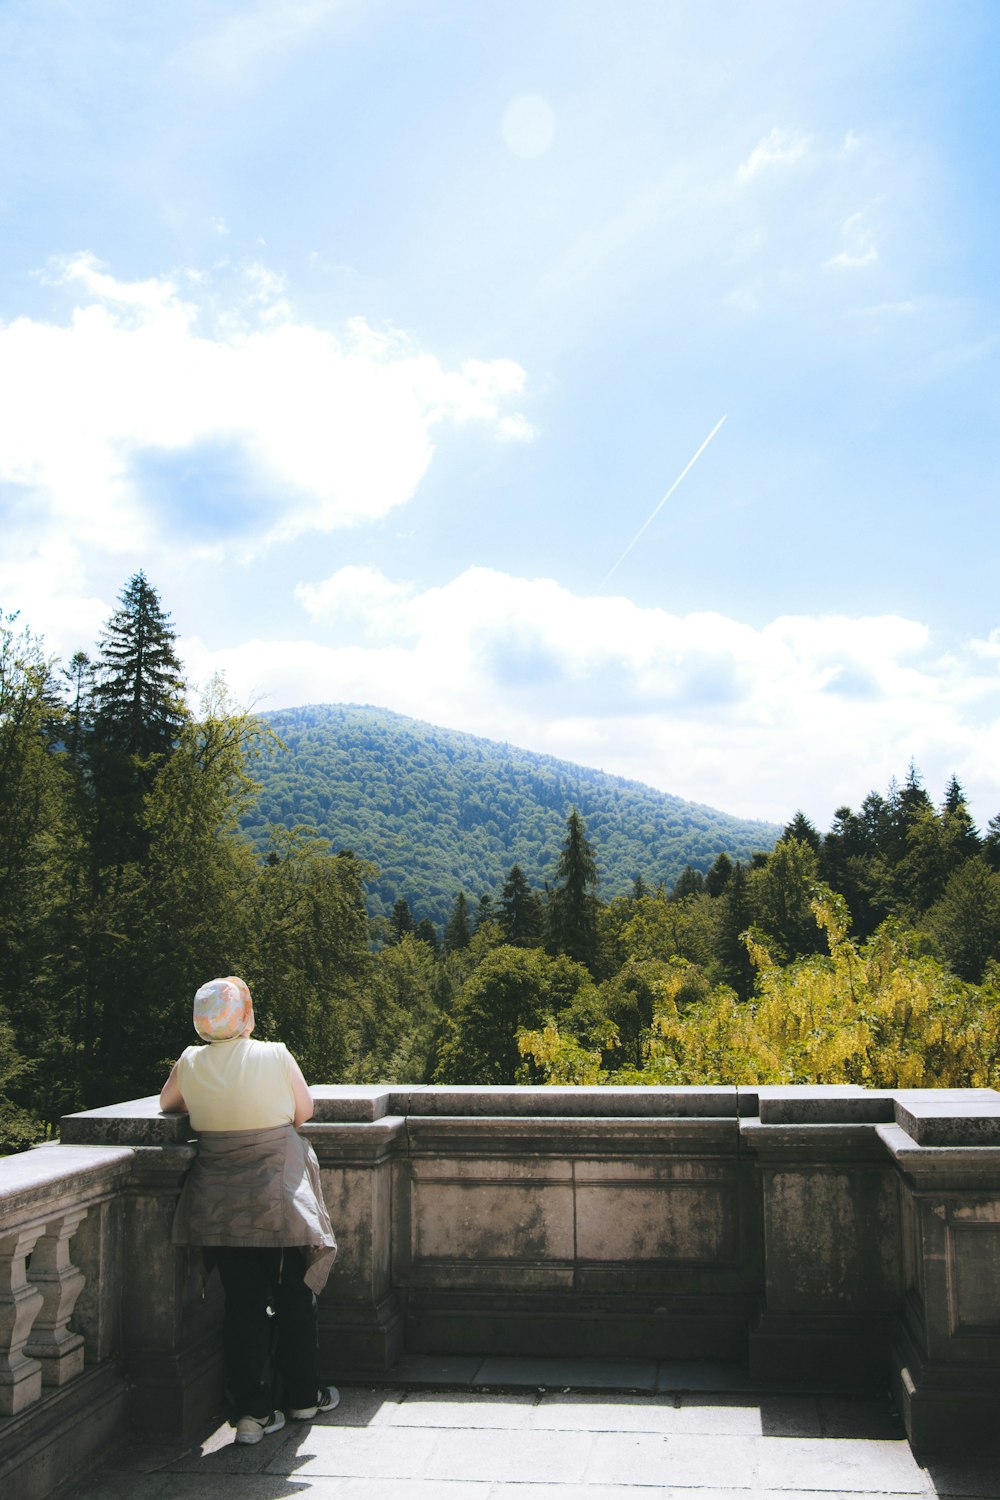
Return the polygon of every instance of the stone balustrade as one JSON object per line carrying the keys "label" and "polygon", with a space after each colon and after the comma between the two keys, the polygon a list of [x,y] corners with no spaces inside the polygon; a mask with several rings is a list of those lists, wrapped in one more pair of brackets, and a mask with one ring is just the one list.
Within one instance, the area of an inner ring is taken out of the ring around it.
{"label": "stone balustrade", "polygon": [[[926,1451],[993,1432],[1000,1410],[1000,1095],[991,1090],[866,1091],[850,1086],[779,1088],[471,1088],[329,1086],[316,1088],[316,1114],[306,1131],[317,1153],[341,1255],[319,1305],[323,1359],[330,1376],[386,1373],[402,1353],[510,1353],[738,1360],[774,1388],[893,1387],[913,1445]],[[152,1098],[65,1117],[61,1141],[0,1162],[0,1487],[32,1500],[91,1459],[126,1425],[149,1432],[186,1433],[217,1408],[221,1393],[220,1290],[168,1237],[174,1202],[194,1152],[186,1116],[162,1116]]]}

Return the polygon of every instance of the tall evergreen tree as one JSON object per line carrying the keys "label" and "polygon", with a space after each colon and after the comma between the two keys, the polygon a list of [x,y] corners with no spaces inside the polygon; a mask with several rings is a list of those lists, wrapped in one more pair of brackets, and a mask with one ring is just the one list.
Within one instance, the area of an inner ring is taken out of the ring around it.
{"label": "tall evergreen tree", "polygon": [[444,936],[445,951],[452,952],[468,947],[471,937],[467,898],[464,891],[460,891],[454,903]]}
{"label": "tall evergreen tree", "polygon": [[1000,871],[1000,814],[996,814],[990,820],[987,826],[987,831],[983,843],[983,855],[989,865],[992,869]]}
{"label": "tall evergreen tree", "polygon": [[567,835],[557,866],[557,877],[561,883],[553,892],[553,936],[558,950],[593,971],[597,956],[596,900],[595,888],[599,877],[593,849],[586,837],[584,822],[578,810],[574,808],[567,819]]}
{"label": "tall evergreen tree", "polygon": [[714,898],[722,894],[733,872],[733,862],[725,852],[720,852],[705,878],[704,888],[708,895]]}
{"label": "tall evergreen tree", "polygon": [[815,827],[800,809],[785,828],[781,836],[782,840],[789,838],[794,838],[810,845],[817,853],[821,845],[821,836]]}
{"label": "tall evergreen tree", "polygon": [[408,902],[405,897],[400,897],[395,901],[390,921],[390,940],[396,944],[407,934],[412,933],[414,929],[413,917]]}
{"label": "tall evergreen tree", "polygon": [[530,947],[541,941],[543,926],[543,913],[537,896],[532,890],[521,866],[515,863],[511,868],[501,893],[499,921],[507,942],[517,947]]}
{"label": "tall evergreen tree", "polygon": [[184,701],[184,683],[174,645],[175,633],[156,592],[140,570],[124,587],[118,608],[106,624],[94,670],[87,749],[87,758],[93,793],[93,854],[96,866],[118,870],[128,862],[143,858],[148,846],[142,830],[143,798],[151,789],[159,769],[172,752],[189,717]]}
{"label": "tall evergreen tree", "polygon": [[748,1001],[752,992],[754,975],[744,937],[753,920],[753,914],[748,874],[741,861],[736,861],[726,887],[715,906],[718,924],[716,946],[718,968],[721,979],[733,989],[740,1001]]}
{"label": "tall evergreen tree", "polygon": [[162,609],[157,592],[140,570],[129,580],[119,598],[119,607],[109,619],[100,643],[93,694],[93,729],[98,742],[144,762],[170,754],[189,715],[184,702],[185,683],[174,645],[176,635],[168,615]]}
{"label": "tall evergreen tree", "polygon": [[687,896],[700,894],[704,889],[705,885],[704,876],[698,871],[688,864],[681,873],[674,885],[671,895],[673,900],[682,900]]}
{"label": "tall evergreen tree", "polygon": [[982,843],[969,810],[964,791],[954,774],[949,781],[941,811],[942,830],[949,867],[953,869],[962,861],[981,853]]}

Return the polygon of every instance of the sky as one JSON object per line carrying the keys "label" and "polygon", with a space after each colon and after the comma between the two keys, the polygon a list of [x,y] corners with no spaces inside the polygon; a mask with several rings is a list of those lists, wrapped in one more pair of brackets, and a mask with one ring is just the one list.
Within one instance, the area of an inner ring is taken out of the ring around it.
{"label": "sky", "polygon": [[142,568],[171,616],[194,699],[221,672],[235,703],[260,711],[322,701],[367,703],[616,773],[738,815],[785,822],[800,808],[819,826],[916,765],[935,802],[956,773],[982,826],[1000,810],[1000,601],[998,595],[1000,412],[1000,111],[1000,7],[992,0],[149,0],[0,0],[0,604],[61,660],[94,647],[127,579]]}

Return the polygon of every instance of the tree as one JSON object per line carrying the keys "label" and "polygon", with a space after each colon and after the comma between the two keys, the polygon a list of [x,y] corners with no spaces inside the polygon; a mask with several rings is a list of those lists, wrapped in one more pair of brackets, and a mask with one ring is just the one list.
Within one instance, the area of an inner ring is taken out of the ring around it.
{"label": "tree", "polygon": [[995,870],[1000,871],[1000,813],[992,817],[987,826],[987,833],[983,843],[983,855],[990,867]]}
{"label": "tree", "polygon": [[817,830],[800,809],[785,828],[781,836],[782,840],[792,838],[809,845],[815,852],[819,852],[821,845],[821,837]]}
{"label": "tree", "polygon": [[737,860],[725,889],[716,904],[715,969],[722,981],[732,989],[738,1001],[746,1002],[752,994],[753,972],[746,947],[745,936],[753,920],[750,886],[750,876],[741,862]]}
{"label": "tree", "polygon": [[507,943],[516,946],[531,947],[542,941],[543,913],[538,897],[532,890],[520,865],[515,863],[512,867],[502,889],[500,901],[499,921]]}
{"label": "tree", "polygon": [[823,881],[844,896],[848,904],[855,932],[862,937],[870,936],[886,912],[875,900],[875,861],[878,849],[878,830],[881,820],[882,799],[873,792],[866,801],[861,814],[855,814],[848,805],[837,808],[830,829],[823,840],[820,851],[819,872]]}
{"label": "tree", "polygon": [[156,592],[141,571],[130,579],[120,596],[120,605],[106,624],[94,670],[87,754],[93,792],[93,829],[91,837],[95,870],[103,866],[118,870],[129,861],[142,858],[145,851],[141,829],[143,796],[150,790],[160,766],[172,752],[189,717],[184,701],[185,686],[174,647],[175,633]]}
{"label": "tree", "polygon": [[170,753],[188,716],[184,701],[185,687],[180,663],[174,648],[175,632],[155,590],[140,570],[128,582],[119,597],[119,607],[108,620],[101,640],[93,690],[93,730],[98,741],[144,763]]}
{"label": "tree", "polygon": [[941,811],[941,817],[947,864],[953,869],[964,860],[976,856],[982,850],[982,843],[968,808],[964,791],[954,774],[949,781]]}
{"label": "tree", "polygon": [[74,768],[78,766],[83,746],[87,702],[92,686],[92,665],[89,657],[84,651],[77,651],[72,657],[68,668],[63,669],[63,676],[70,691],[70,696],[66,740],[69,759]]}
{"label": "tree", "polygon": [[433,954],[437,953],[439,944],[437,931],[432,921],[428,918],[421,918],[414,930],[414,936],[428,947]]}
{"label": "tree", "polygon": [[733,862],[725,852],[720,852],[705,878],[705,890],[709,896],[714,898],[720,896],[724,890],[732,874],[733,868]]}
{"label": "tree", "polygon": [[749,878],[751,904],[755,921],[767,936],[771,947],[785,960],[816,951],[822,946],[822,936],[817,927],[811,905],[818,878],[818,858],[810,843],[787,837],[779,842],[763,866],[753,871]]}
{"label": "tree", "polygon": [[431,1082],[443,1018],[435,1001],[435,965],[433,951],[414,934],[405,934],[397,943],[383,948],[375,956],[350,1081],[369,1083],[385,1081],[421,1083]]}
{"label": "tree", "polygon": [[460,891],[454,902],[451,915],[444,934],[444,946],[446,951],[452,952],[467,948],[471,938],[471,929],[469,920],[467,899],[464,891]]}
{"label": "tree", "polygon": [[390,919],[390,941],[397,943],[406,935],[412,933],[414,929],[413,917],[406,898],[400,897],[394,903],[392,915]]}
{"label": "tree", "polygon": [[240,972],[253,989],[259,1035],[283,1039],[299,1061],[308,1079],[334,1083],[356,1069],[370,1003],[372,964],[364,886],[374,873],[373,867],[344,851],[333,856],[328,842],[311,836],[307,831],[274,828],[272,850],[279,858],[260,862],[247,914],[249,929],[231,972]]}
{"label": "tree", "polygon": [[553,891],[553,937],[558,950],[592,970],[597,956],[596,903],[594,892],[598,879],[597,867],[593,849],[586,837],[583,819],[574,807],[568,818],[566,839],[557,864],[557,879],[562,883]]}
{"label": "tree", "polygon": [[675,883],[671,895],[675,901],[682,900],[686,897],[699,894],[704,890],[705,885],[704,876],[688,863]]}
{"label": "tree", "polygon": [[[91,1036],[84,1039],[84,1086],[88,1104],[106,1098],[109,1077],[128,1095],[154,1092],[164,1067],[189,1040],[188,996],[212,974],[248,972],[265,927],[257,895],[262,883],[277,881],[273,862],[264,875],[257,853],[239,831],[239,818],[252,803],[256,790],[249,766],[265,731],[252,716],[230,710],[220,684],[212,685],[199,718],[185,723],[171,757],[163,763],[143,801],[141,831],[146,855],[141,862],[131,862],[95,901],[92,920],[105,939],[94,951],[90,977],[96,982]],[[133,997],[128,1007],[119,1004],[121,994]]]}
{"label": "tree", "polygon": [[976,856],[965,861],[953,871],[939,900],[928,913],[927,927],[936,940],[938,948],[950,966],[961,979],[978,982],[983,979],[989,961],[1000,958],[1000,874],[991,869],[982,856]]}
{"label": "tree", "polygon": [[557,1017],[580,999],[582,991],[593,997],[594,987],[586,969],[564,956],[552,957],[537,949],[521,949],[505,945],[490,951],[466,980],[457,997],[435,1076],[436,1082],[498,1084],[531,1081],[530,1069],[522,1061],[517,1039],[519,1029],[541,1025],[548,1016]]}
{"label": "tree", "polygon": [[688,896],[680,900],[669,897],[660,888],[655,895],[649,895],[634,903],[620,934],[619,949],[623,962],[653,960],[665,961],[680,956],[691,963],[707,964],[711,961],[714,935],[714,910],[711,898],[703,893]]}
{"label": "tree", "polygon": [[45,657],[39,639],[17,626],[17,616],[0,614],[0,1097],[0,1105],[10,1113],[7,1145],[23,1142],[38,1128],[53,1090],[52,1072],[66,1046],[65,983],[69,957],[60,952],[64,915],[77,846],[69,810],[70,784],[57,743],[61,730],[59,705],[53,689],[53,664]]}

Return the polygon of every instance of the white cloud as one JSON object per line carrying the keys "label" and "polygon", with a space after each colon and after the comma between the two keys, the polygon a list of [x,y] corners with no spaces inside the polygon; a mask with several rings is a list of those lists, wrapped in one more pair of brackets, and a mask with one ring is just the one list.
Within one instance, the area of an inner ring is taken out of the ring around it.
{"label": "white cloud", "polygon": [[810,147],[810,138],[804,134],[775,127],[754,148],[748,158],[736,169],[739,182],[748,183],[763,172],[795,165],[808,155]]}
{"label": "white cloud", "polygon": [[375,331],[359,318],[337,333],[296,319],[284,296],[284,281],[261,263],[244,268],[238,291],[224,300],[217,287],[190,274],[182,297],[178,279],[119,280],[86,253],[61,262],[54,278],[78,297],[68,324],[21,318],[0,326],[0,484],[17,487],[5,495],[5,509],[17,522],[7,548],[24,556],[51,532],[106,553],[141,553],[185,534],[186,517],[168,523],[144,490],[141,463],[221,445],[251,474],[259,499],[254,512],[227,518],[226,542],[237,547],[372,521],[410,500],[432,460],[434,428],[446,423],[480,423],[501,438],[527,439],[532,429],[513,406],[524,386],[525,372],[511,360],[470,360],[451,370],[396,331]]}
{"label": "white cloud", "polygon": [[873,233],[867,222],[865,212],[858,212],[851,215],[841,226],[842,250],[827,260],[824,264],[831,269],[857,269],[877,263],[879,257]]}
{"label": "white cloud", "polygon": [[261,64],[273,64],[274,59],[310,40],[317,28],[346,6],[351,0],[283,0],[278,6],[271,0],[259,0],[254,4],[243,4],[239,13],[225,20],[215,31],[208,33],[180,54],[181,61],[224,82],[245,81]]}
{"label": "white cloud", "polygon": [[296,591],[313,622],[309,640],[252,643],[212,654],[196,641],[187,642],[189,669],[201,679],[222,668],[238,696],[265,709],[313,701],[371,702],[423,719],[603,768],[730,811],[785,820],[800,806],[822,825],[844,801],[857,806],[871,787],[882,789],[915,758],[936,797],[953,771],[959,775],[984,821],[1000,806],[1000,679],[997,640],[969,644],[944,656],[922,623],[897,617],[781,617],[758,629],[718,614],[676,616],[619,598],[577,597],[552,580],[520,578],[472,567],[443,586],[419,590],[370,568],[349,568]]}

